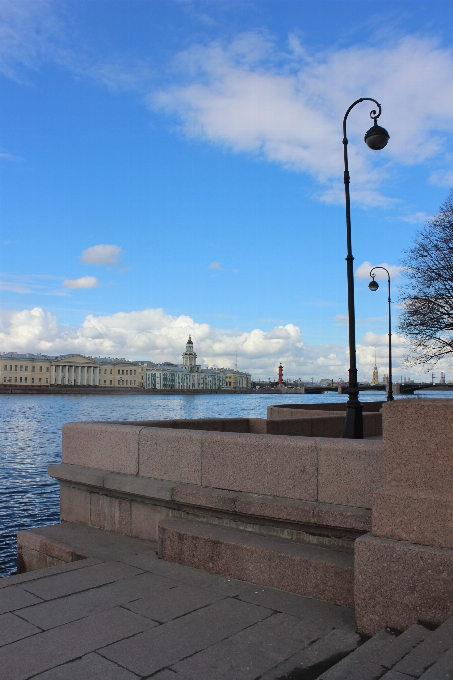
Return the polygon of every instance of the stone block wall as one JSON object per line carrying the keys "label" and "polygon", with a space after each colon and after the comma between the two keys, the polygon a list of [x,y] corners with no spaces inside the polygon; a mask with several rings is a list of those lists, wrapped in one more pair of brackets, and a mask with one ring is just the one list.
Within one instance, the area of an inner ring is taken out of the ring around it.
{"label": "stone block wall", "polygon": [[453,399],[418,399],[414,400],[399,400],[385,404],[383,408],[383,486],[374,493],[372,512],[372,532],[358,539],[355,545],[355,595],[357,619],[361,630],[370,635],[387,626],[403,630],[417,621],[438,624],[453,614]]}
{"label": "stone block wall", "polygon": [[[261,419],[213,419],[200,421],[151,421],[131,423],[68,423],[63,427],[63,464],[49,467],[49,473],[59,480],[61,488],[61,520],[82,523],[144,539],[157,540],[159,521],[170,516],[195,517],[200,520],[238,527],[255,532],[288,537],[335,548],[352,550],[354,538],[370,530],[372,495],[381,482],[382,447],[380,441],[359,441],[263,433],[269,421]],[[280,420],[277,431],[298,422]]]}
{"label": "stone block wall", "polygon": [[[383,441],[353,440],[292,434],[291,427],[303,428],[316,420],[320,423],[331,416],[277,419],[228,419],[123,423],[69,423],[63,428],[63,464],[50,467],[50,474],[61,481],[61,520],[84,523],[141,538],[157,540],[159,524],[164,527],[177,520],[241,529],[254,535],[265,535],[354,554],[354,600],[359,631],[371,635],[386,627],[402,630],[417,622],[438,625],[453,614],[453,400],[441,399],[410,399],[385,403],[382,410]],[[369,412],[366,417],[382,417],[376,412]],[[24,546],[31,553],[34,546]]]}

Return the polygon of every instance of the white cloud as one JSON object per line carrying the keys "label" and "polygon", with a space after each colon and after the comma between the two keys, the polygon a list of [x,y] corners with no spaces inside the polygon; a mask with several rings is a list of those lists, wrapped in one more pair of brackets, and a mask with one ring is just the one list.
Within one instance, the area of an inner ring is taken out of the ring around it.
{"label": "white cloud", "polygon": [[99,285],[99,281],[96,277],[90,276],[87,276],[72,280],[71,279],[67,279],[63,281],[63,285],[67,288],[74,289],[85,289],[94,288]]}
{"label": "white cloud", "polygon": [[111,266],[117,264],[120,256],[122,252],[122,248],[116,245],[101,244],[87,248],[81,253],[81,261],[86,264]]}
{"label": "white cloud", "polygon": [[79,352],[92,355],[123,356],[160,361],[179,361],[189,334],[193,337],[199,359],[206,365],[233,366],[237,352],[243,369],[275,368],[280,360],[301,363],[304,345],[299,328],[291,324],[273,329],[270,333],[257,328],[249,332],[214,329],[210,325],[196,322],[188,315],[170,316],[161,309],[149,309],[133,312],[121,312],[108,316],[88,315],[79,327],[69,328],[58,325],[56,317],[39,308],[6,314],[0,337],[0,343],[4,351],[45,351],[49,353]]}
{"label": "white cloud", "polygon": [[[19,275],[3,273],[0,276],[0,290],[8,291],[18,294],[35,294],[57,296],[66,296],[69,294],[59,289],[52,289],[56,281],[61,282],[61,277],[51,275],[35,274],[25,274]],[[9,242],[14,244],[14,241]]]}
{"label": "white cloud", "polygon": [[419,163],[445,152],[445,135],[453,133],[453,113],[450,100],[450,85],[453,75],[453,55],[430,38],[408,37],[397,42],[374,47],[359,45],[345,49],[309,55],[297,39],[291,36],[289,53],[279,52],[271,40],[256,33],[246,33],[229,43],[218,41],[192,47],[179,55],[176,64],[180,71],[180,81],[148,97],[148,105],[176,116],[187,136],[201,138],[237,152],[248,152],[293,169],[309,173],[326,187],[320,197],[330,202],[343,200],[341,189],[342,161],[341,124],[345,110],[361,94],[373,93],[383,104],[382,124],[389,130],[391,140],[386,150],[375,156],[363,143],[363,134],[371,124],[368,114],[373,105],[364,101],[348,118],[349,151],[354,199],[366,205],[384,205],[390,201],[375,190],[390,172],[381,163],[400,164]]}
{"label": "white cloud", "polygon": [[47,351],[53,344],[58,336],[57,322],[56,317],[40,308],[38,307],[29,310],[24,310],[8,314],[6,320],[1,324],[0,342],[4,351],[19,351],[23,350],[32,351]]}
{"label": "white cloud", "polygon": [[173,77],[173,82],[156,89],[157,75],[155,65],[133,56],[99,55],[99,49],[90,48],[78,33],[78,26],[62,3],[3,0],[0,4],[0,71],[10,78],[24,81],[29,74],[47,62],[56,63],[78,77],[91,78],[109,88],[136,91],[150,109],[158,109],[176,118],[187,136],[200,138],[238,153],[248,153],[297,171],[309,173],[322,187],[315,195],[325,202],[343,202],[341,123],[346,110],[358,95],[373,94],[383,105],[382,123],[389,131],[391,139],[385,150],[376,155],[363,145],[363,134],[371,124],[368,114],[373,105],[365,102],[354,109],[348,120],[352,200],[367,206],[387,206],[395,203],[382,190],[395,165],[440,161],[431,173],[431,181],[444,186],[452,183],[448,153],[453,126],[450,87],[453,76],[453,53],[437,41],[418,34],[392,40],[378,32],[371,41],[346,48],[310,51],[296,34],[290,33],[286,49],[279,49],[273,37],[263,32],[241,33],[228,42],[220,40],[195,45],[175,56],[171,69],[159,71]]}
{"label": "white cloud", "polygon": [[[180,362],[188,335],[192,335],[199,362],[206,366],[233,367],[237,351],[239,369],[251,372],[256,377],[276,376],[278,364],[283,363],[285,376],[295,378],[347,378],[348,360],[347,348],[341,344],[317,345],[306,345],[299,327],[292,324],[277,326],[268,332],[258,328],[248,331],[213,328],[209,324],[197,322],[187,315],[173,316],[160,309],[148,309],[130,312],[120,312],[107,316],[88,315],[79,326],[61,326],[54,315],[37,307],[32,309],[13,312],[7,311],[0,316],[0,347],[2,351],[37,352],[52,354],[79,352],[86,355],[117,356],[133,359]],[[371,377],[376,347],[378,364],[381,372],[387,370],[387,335],[367,332],[357,347],[357,355],[360,380]],[[405,339],[395,333],[393,337],[395,369],[408,375],[407,369],[400,369],[406,351]],[[415,369],[408,374],[415,375]]]}
{"label": "white cloud", "polygon": [[[431,218],[431,216],[424,212],[419,212],[412,214],[400,218],[402,219],[402,220],[407,222],[416,224],[419,223],[424,223]],[[452,176],[453,178],[453,173]]]}
{"label": "white cloud", "polygon": [[21,82],[27,82],[26,71],[38,69],[47,60],[61,61],[67,49],[68,40],[63,21],[57,13],[55,4],[47,0],[41,0],[37,2],[20,2],[16,0],[3,0],[0,4],[0,72],[12,79]]}
{"label": "white cloud", "polygon": [[21,157],[13,155],[14,154],[3,152],[5,153],[0,153],[0,159],[3,160],[13,162],[19,162],[23,160]]}
{"label": "white cloud", "polygon": [[430,176],[430,182],[438,186],[445,187],[453,187],[453,170],[438,170],[440,171],[433,172]]}
{"label": "white cloud", "polygon": [[211,269],[217,270],[221,270],[222,268],[219,262],[215,261],[213,261],[209,266],[208,268]]}
{"label": "white cloud", "polygon": [[[365,261],[357,268],[355,274],[356,278],[361,279],[367,279],[371,280],[370,272],[373,267],[385,267],[388,271],[391,278],[401,276],[402,272],[407,268],[399,265],[390,265],[386,263],[382,263],[378,265],[372,265],[370,261]],[[375,278],[379,280],[387,280],[387,274],[381,269],[377,269],[375,272]]]}

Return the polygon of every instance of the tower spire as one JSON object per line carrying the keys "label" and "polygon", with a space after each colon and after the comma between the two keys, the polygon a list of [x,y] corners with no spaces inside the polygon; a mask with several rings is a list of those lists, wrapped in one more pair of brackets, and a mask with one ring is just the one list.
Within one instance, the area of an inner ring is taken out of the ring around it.
{"label": "tower spire", "polygon": [[372,379],[371,384],[373,385],[377,385],[379,384],[379,380],[377,366],[376,351],[376,347],[375,350],[375,362],[373,371],[372,375]]}

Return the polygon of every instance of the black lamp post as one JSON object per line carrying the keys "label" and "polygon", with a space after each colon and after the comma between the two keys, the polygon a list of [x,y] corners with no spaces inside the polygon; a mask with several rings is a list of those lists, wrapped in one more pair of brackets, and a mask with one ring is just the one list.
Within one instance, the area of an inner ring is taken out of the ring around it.
{"label": "black lamp post", "polygon": [[390,275],[387,269],[381,266],[376,266],[371,269],[370,276],[372,279],[368,286],[372,292],[378,291],[379,285],[375,280],[375,274],[372,273],[377,269],[382,269],[387,273],[388,281],[388,353],[389,373],[388,377],[389,381],[389,386],[387,396],[387,401],[391,401],[394,400],[392,382],[392,367],[391,344],[391,302]]}
{"label": "black lamp post", "polygon": [[346,208],[347,262],[349,333],[349,350],[350,358],[348,399],[342,437],[346,438],[363,439],[363,429],[362,405],[358,399],[359,394],[356,359],[355,324],[354,285],[351,228],[349,183],[350,179],[348,165],[346,126],[347,117],[352,109],[359,103],[369,100],[377,105],[379,111],[373,110],[369,114],[375,124],[365,133],[364,141],[371,150],[381,150],[386,146],[390,137],[387,131],[376,123],[381,114],[381,105],[375,100],[371,98],[360,98],[349,107],[344,117],[343,124],[344,168],[344,177]]}

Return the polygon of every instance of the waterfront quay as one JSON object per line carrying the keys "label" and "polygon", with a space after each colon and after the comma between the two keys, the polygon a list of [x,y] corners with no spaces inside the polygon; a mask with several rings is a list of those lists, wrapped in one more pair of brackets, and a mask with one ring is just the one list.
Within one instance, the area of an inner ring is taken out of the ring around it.
{"label": "waterfront quay", "polygon": [[406,398],[383,404],[378,399],[364,404],[364,440],[341,438],[346,401],[340,396],[323,403],[313,397],[305,404],[289,400],[267,405],[267,418],[253,416],[146,420],[75,422],[64,424],[62,459],[47,470],[60,486],[60,523],[18,531],[17,574],[0,579],[0,667],[7,680],[157,679],[214,680],[447,680],[453,674],[453,536],[450,524],[441,520],[451,512],[451,433],[453,429],[452,399]]}

